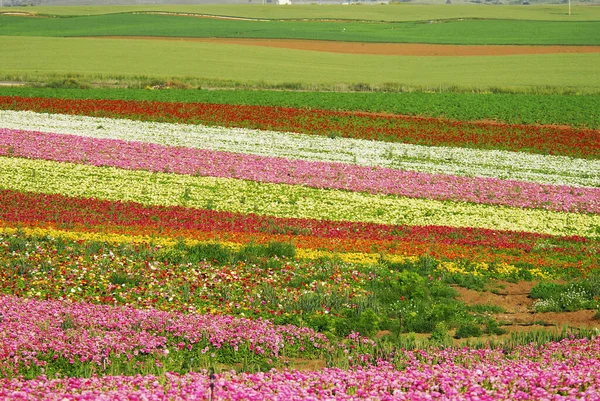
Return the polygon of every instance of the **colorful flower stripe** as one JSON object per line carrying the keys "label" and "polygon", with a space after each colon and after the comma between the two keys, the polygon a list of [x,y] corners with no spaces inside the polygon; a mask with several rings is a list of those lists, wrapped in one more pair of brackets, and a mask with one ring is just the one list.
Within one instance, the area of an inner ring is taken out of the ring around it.
{"label": "colorful flower stripe", "polygon": [[[278,259],[278,263],[270,267],[262,263],[248,263],[244,261],[233,261],[222,266],[211,261],[198,261],[194,263],[178,262],[174,255],[181,254],[181,248],[167,248],[146,244],[99,244],[78,240],[67,240],[62,237],[30,237],[21,232],[0,236],[0,263],[8,267],[0,270],[0,285],[2,290],[20,298],[53,299],[114,305],[118,304],[138,308],[153,308],[161,310],[255,317],[271,317],[280,321],[289,321],[290,316],[322,314],[329,312],[337,314],[343,309],[356,309],[359,298],[364,300],[374,296],[370,285],[374,277],[390,277],[395,280],[400,273],[380,264],[360,265],[344,263],[338,259],[333,263],[309,260]],[[302,299],[317,292],[330,300],[339,297],[348,301],[343,304],[332,305],[327,301],[309,311],[302,308]],[[419,258],[406,259],[410,263],[417,263]],[[333,279],[323,281],[324,274]]]}
{"label": "colorful flower stripe", "polygon": [[[506,354],[502,350],[446,349],[433,349],[426,351],[400,351],[406,366],[400,370],[385,362],[380,362],[378,366],[369,365],[345,370],[334,368],[311,372],[288,370],[249,374],[229,372],[218,374],[214,383],[213,400],[279,400],[283,401],[318,400],[356,400],[363,399],[389,401],[446,399],[471,401],[520,400],[600,400],[600,339],[590,340],[565,340],[538,348],[531,345]],[[52,379],[41,377],[33,380],[5,379],[0,380],[0,399],[13,400],[94,400],[101,396],[102,400],[189,400],[208,399],[211,393],[209,374],[205,371],[183,375],[168,373],[160,378],[153,376],[108,376],[104,377]]]}
{"label": "colorful flower stripe", "polygon": [[389,194],[419,198],[462,201],[515,207],[540,208],[549,210],[600,213],[600,188],[557,186],[515,181],[507,181],[489,178],[438,175],[334,163],[315,162],[188,148],[171,147],[149,143],[26,131],[0,128],[0,155],[40,159],[159,172],[169,171],[174,173],[231,178],[306,186],[317,188],[339,189],[377,194]]}
{"label": "colorful flower stripe", "polygon": [[[185,242],[190,245],[201,243],[218,243],[235,251],[239,250],[243,245],[250,243],[267,244],[274,241],[292,241],[297,248],[297,258],[305,259],[335,258],[345,262],[363,264],[378,263],[383,255],[387,261],[394,263],[403,263],[425,255],[438,259],[449,259],[474,263],[495,263],[515,265],[527,265],[556,270],[572,269],[586,271],[600,267],[597,254],[592,253],[595,248],[589,247],[577,254],[574,250],[566,253],[561,249],[542,242],[532,252],[516,249],[507,250],[494,248],[438,243],[431,244],[407,241],[383,241],[353,240],[307,237],[262,234],[210,232],[193,232],[187,231],[178,233],[161,231],[144,235],[135,235],[141,233],[134,227],[88,227],[77,225],[66,230],[64,225],[48,223],[38,226],[16,226],[0,221],[0,232],[11,234],[21,232],[27,235],[57,237],[74,240],[93,241],[117,243],[142,243],[173,247],[186,234]],[[535,272],[534,276],[542,274]]]}
{"label": "colorful flower stripe", "polygon": [[599,242],[582,237],[556,238],[551,235],[472,228],[459,228],[443,226],[409,226],[356,222],[343,222],[266,216],[172,206],[144,205],[132,202],[112,201],[89,198],[75,198],[65,195],[19,192],[8,190],[0,190],[0,202],[3,206],[0,212],[0,219],[25,224],[48,222],[67,225],[98,226],[131,226],[136,230],[152,232],[161,230],[175,233],[189,231],[219,232],[228,233],[243,232],[261,234],[280,234],[290,238],[302,236],[323,238],[404,241],[431,243],[441,242],[471,246],[530,250],[542,241],[565,250],[571,245],[578,247],[589,244],[593,249]]}
{"label": "colorful flower stripe", "polygon": [[[298,343],[313,349],[331,350],[332,346],[326,336],[311,329],[291,325],[281,326],[274,325],[267,320],[258,319],[254,320],[223,315],[203,315],[192,313],[164,312],[152,309],[139,309],[57,301],[28,300],[11,296],[0,296],[0,313],[2,320],[0,327],[0,336],[3,340],[0,352],[0,372],[11,374],[23,365],[45,366],[55,355],[70,361],[89,362],[101,366],[110,363],[111,357],[132,357],[141,353],[164,353],[168,348],[207,347],[214,352],[227,345],[236,351],[241,347],[246,346],[254,353],[275,358],[280,357],[285,348]],[[67,318],[69,327],[65,328],[64,322]]]}
{"label": "colorful flower stripe", "polygon": [[[374,297],[374,284],[381,280],[398,281],[404,274],[402,270],[380,263],[365,264],[361,258],[358,264],[337,259],[330,263],[319,260],[268,259],[275,265],[265,264],[266,259],[253,263],[235,261],[222,265],[208,261],[185,262],[177,257],[187,253],[180,247],[164,248],[154,244],[101,244],[58,237],[33,237],[25,235],[23,231],[0,236],[0,264],[8,266],[0,271],[0,287],[18,298],[57,299],[73,302],[85,302],[175,311],[232,315],[246,317],[269,317],[280,322],[298,321],[299,314],[307,318],[327,314],[337,317],[344,311],[359,310],[361,302]],[[536,278],[551,278],[553,273],[534,268],[527,271],[512,265],[502,264],[440,262],[431,274],[440,280],[445,274],[502,278],[513,278],[526,274]],[[313,305],[308,311],[304,302],[317,294],[323,297],[320,305]],[[405,266],[418,266],[424,261],[415,257],[403,259]],[[402,304],[381,305],[385,310],[398,309]],[[434,261],[428,257],[431,268]],[[398,301],[403,295],[395,294]],[[382,316],[387,312],[380,309]]]}
{"label": "colorful flower stripe", "polygon": [[106,235],[96,240],[161,243],[168,238],[183,238],[196,241],[215,241],[239,244],[251,242],[266,243],[273,241],[292,242],[299,248],[299,256],[311,259],[326,255],[315,249],[347,253],[339,258],[370,263],[377,260],[379,252],[386,253],[386,258],[396,261],[407,256],[428,254],[439,259],[467,259],[476,262],[500,261],[512,264],[522,262],[537,266],[590,268],[600,265],[597,253],[598,241],[582,238],[557,238],[546,235],[466,228],[456,228],[437,226],[395,226],[364,223],[337,222],[302,219],[277,218],[176,207],[144,206],[139,204],[72,198],[64,196],[0,191],[0,202],[3,206],[0,218],[8,227],[18,226],[62,230],[66,227],[79,232],[74,238],[87,238],[82,233]]}
{"label": "colorful flower stripe", "polygon": [[88,137],[147,142],[170,146],[210,149],[220,151],[314,161],[341,163],[415,171],[433,174],[451,174],[461,176],[477,176],[564,185],[600,187],[600,160],[571,159],[567,157],[535,155],[515,152],[478,150],[452,147],[434,147],[343,138],[332,139],[308,135],[257,130],[146,122],[105,118],[43,114],[28,112],[0,111],[0,127],[63,134],[75,134]]}
{"label": "colorful flower stripe", "polygon": [[0,109],[30,110],[43,112],[131,118],[147,120],[244,127],[324,135],[340,135],[346,137],[402,142],[432,146],[454,146],[521,151],[589,158],[600,158],[600,131],[595,130],[526,125],[513,125],[478,122],[462,122],[431,118],[404,116],[389,116],[370,113],[358,113],[262,106],[226,105],[199,103],[177,103],[111,100],[74,100],[10,97],[2,96],[0,100]]}
{"label": "colorful flower stripe", "polygon": [[332,190],[327,190],[280,184],[261,183],[231,179],[145,172],[47,161],[0,157],[0,188],[45,193],[56,193],[66,195],[138,202],[144,204],[175,206],[179,205],[243,213],[253,213],[278,217],[306,218],[339,221],[371,222],[384,224],[435,225],[442,221],[449,227],[474,227],[539,233],[564,236],[600,237],[600,215],[554,212],[536,209],[520,209],[505,207],[366,194]]}
{"label": "colorful flower stripe", "polygon": [[[151,244],[156,246],[169,247],[174,246],[181,241],[181,237],[171,237],[140,235],[131,235],[101,232],[78,230],[63,230],[52,228],[48,225],[44,227],[32,227],[20,226],[16,228],[9,226],[3,226],[4,222],[0,221],[0,234],[14,235],[20,233],[27,236],[59,238],[78,241],[87,241],[104,242],[116,244]],[[339,260],[343,262],[370,265],[380,262],[382,253],[356,252],[339,252],[323,250],[296,248],[296,255],[298,259],[313,260],[328,258]],[[217,242],[214,238],[219,238],[218,233],[210,240],[198,240],[186,238],[184,242],[189,246],[200,244],[208,244],[217,243],[235,252],[239,251],[248,241],[239,243],[221,240]],[[393,263],[416,262],[420,256],[406,256],[391,254],[386,254],[385,259]],[[560,265],[564,267],[581,267],[581,264],[570,266]],[[254,237],[249,239],[261,244]]]}

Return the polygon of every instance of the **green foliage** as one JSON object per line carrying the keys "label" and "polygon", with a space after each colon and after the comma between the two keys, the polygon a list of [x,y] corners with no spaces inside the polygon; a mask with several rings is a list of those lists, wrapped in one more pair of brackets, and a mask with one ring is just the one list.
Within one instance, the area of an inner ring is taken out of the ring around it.
{"label": "green foliage", "polygon": [[536,299],[547,299],[557,295],[561,293],[566,287],[565,285],[552,282],[539,282],[536,286],[532,288],[530,292],[529,297]]}
{"label": "green foliage", "polygon": [[310,327],[320,332],[326,332],[331,330],[333,326],[333,319],[328,315],[321,314],[323,315],[316,315],[310,318],[307,323],[308,327]]}
{"label": "green foliage", "polygon": [[[74,99],[108,99],[141,100],[176,102],[200,102],[290,107],[337,110],[380,112],[399,114],[441,117],[459,120],[493,120],[511,123],[524,123],[553,124],[577,126],[600,127],[600,101],[597,96],[539,93],[520,94],[492,93],[440,93],[422,92],[384,93],[302,92],[239,90],[174,90],[155,91],[132,89],[104,89],[98,88],[87,90],[57,89],[22,87],[0,87],[0,96],[12,96]],[[274,223],[264,228],[265,232],[286,234],[290,233],[307,234],[299,227],[277,227]]]}
{"label": "green foliage", "polygon": [[474,312],[480,314],[487,314],[504,313],[507,311],[502,307],[497,305],[487,304],[473,304],[475,305],[471,305],[467,306],[467,310],[471,312]]}
{"label": "green foliage", "polygon": [[362,335],[367,337],[371,337],[375,335],[379,328],[379,319],[376,313],[370,307],[360,314],[359,318],[354,327],[354,330],[358,332]]}
{"label": "green foliage", "polygon": [[110,277],[109,280],[112,284],[119,285],[130,285],[135,286],[139,284],[140,280],[138,277],[130,277],[129,275],[119,272],[113,272]]}
{"label": "green foliage", "polygon": [[566,284],[561,284],[550,282],[541,282],[531,290],[530,297],[538,300],[534,305],[534,310],[538,312],[552,312],[575,311],[583,309],[593,309],[597,307],[600,294],[600,274],[594,273],[586,278]]}
{"label": "green foliage", "polygon": [[444,273],[442,276],[445,283],[457,285],[464,288],[480,291],[484,289],[487,279],[483,276],[478,276],[470,274],[468,275],[456,273]]}
{"label": "green foliage", "polygon": [[74,328],[75,326],[73,318],[71,315],[66,315],[60,325],[61,329],[66,331],[66,330]]}
{"label": "green foliage", "polygon": [[230,261],[232,257],[232,254],[230,250],[222,245],[218,244],[199,244],[188,247],[187,252],[188,261],[192,263],[197,263],[201,261],[206,261],[214,263],[218,265],[224,265]]}
{"label": "green foliage", "polygon": [[243,261],[249,263],[253,263],[264,264],[265,266],[276,267],[280,266],[278,259],[283,258],[292,259],[296,254],[296,249],[294,244],[275,241],[265,245],[250,243],[246,245],[238,252],[234,254],[230,249],[218,243],[210,244],[200,244],[188,246],[183,243],[179,243],[176,247],[166,249],[158,253],[158,256],[161,260],[176,264],[196,264],[204,261],[216,264],[221,266],[236,261]]}
{"label": "green foliage", "polygon": [[[294,244],[283,242],[274,241],[265,245],[250,243],[242,247],[239,252],[235,256],[235,260],[256,264],[261,263],[265,259],[273,258],[277,259],[282,258],[287,258],[289,259],[294,258],[296,253]],[[279,265],[275,259],[273,267]]]}
{"label": "green foliage", "polygon": [[295,258],[296,252],[294,244],[290,243],[273,241],[268,244],[266,248],[266,256],[269,257],[291,258]]}
{"label": "green foliage", "polygon": [[49,88],[74,89],[89,89],[92,87],[87,83],[81,82],[74,78],[65,78],[65,79],[54,81],[48,82],[46,86]]}
{"label": "green foliage", "polygon": [[431,343],[435,345],[446,346],[451,344],[452,340],[447,324],[443,322],[438,322],[435,326],[433,330],[429,339]]}
{"label": "green foliage", "polygon": [[343,318],[345,319],[336,319],[333,324],[336,336],[340,337],[342,338],[348,336],[353,330],[354,332],[354,325],[352,321],[348,318]]}
{"label": "green foliage", "polygon": [[499,335],[506,334],[507,331],[499,326],[497,321],[494,319],[487,319],[487,320],[484,327],[484,332],[485,334],[494,335]]}
{"label": "green foliage", "polygon": [[482,331],[480,327],[476,324],[472,322],[463,322],[457,329],[454,337],[458,339],[472,337],[478,337],[482,335]]}
{"label": "green foliage", "polygon": [[567,338],[590,338],[598,336],[598,329],[580,329],[564,327],[560,332],[543,329],[511,333],[510,338],[502,345],[505,349],[509,350],[519,346],[530,344],[532,343],[538,346],[541,346],[549,342],[557,342]]}
{"label": "green foliage", "polygon": [[[538,45],[600,45],[600,24],[594,21],[580,21],[558,22],[554,21],[478,20],[449,21],[443,24],[427,24],[420,22],[387,23],[359,21],[334,22],[320,21],[251,21],[203,18],[183,18],[179,16],[123,13],[65,18],[35,18],[0,15],[0,23],[3,27],[3,35],[76,37],[89,36],[111,36],[117,34],[123,36],[200,37],[287,39],[303,39],[354,42],[392,42],[497,45],[501,44]],[[359,90],[368,83],[355,83]],[[502,31],[502,35],[493,34]]]}

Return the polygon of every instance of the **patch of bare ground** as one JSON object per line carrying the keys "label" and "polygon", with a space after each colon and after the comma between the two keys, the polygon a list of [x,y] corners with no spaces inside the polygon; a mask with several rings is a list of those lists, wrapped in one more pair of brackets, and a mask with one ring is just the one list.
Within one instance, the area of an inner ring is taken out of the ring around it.
{"label": "patch of bare ground", "polygon": [[407,43],[372,43],[311,40],[224,38],[157,37],[148,36],[104,36],[103,39],[130,39],[198,42],[268,47],[338,53],[353,54],[387,55],[404,56],[493,56],[539,54],[576,53],[600,53],[600,46],[541,46],[519,45],[451,45]]}
{"label": "patch of bare ground", "polygon": [[532,282],[522,281],[517,283],[503,282],[496,282],[494,286],[486,291],[477,291],[464,288],[456,287],[460,299],[468,305],[474,305],[481,304],[501,307],[505,312],[492,314],[503,326],[509,332],[522,332],[543,327],[550,330],[561,330],[566,326],[580,328],[592,328],[600,326],[600,321],[594,319],[595,311],[591,310],[582,310],[574,312],[534,312],[533,307],[535,300],[529,297],[531,290],[538,282]]}

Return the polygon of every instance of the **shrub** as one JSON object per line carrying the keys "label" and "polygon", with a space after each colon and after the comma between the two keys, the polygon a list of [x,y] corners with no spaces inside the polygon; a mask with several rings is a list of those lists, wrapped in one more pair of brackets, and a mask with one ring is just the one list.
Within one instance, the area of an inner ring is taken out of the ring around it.
{"label": "shrub", "polygon": [[548,299],[556,296],[560,294],[564,290],[566,286],[560,284],[549,282],[540,282],[534,287],[532,289],[529,296],[535,299]]}
{"label": "shrub", "polygon": [[480,327],[476,324],[472,322],[464,322],[457,329],[454,337],[458,339],[472,337],[478,337],[482,335],[482,331]]}
{"label": "shrub", "polygon": [[332,326],[332,320],[330,316],[326,315],[314,315],[308,320],[307,325],[317,331],[321,332],[325,332],[331,330]]}
{"label": "shrub", "polygon": [[535,312],[551,312],[574,311],[585,309],[591,309],[595,307],[594,298],[598,292],[598,285],[596,277],[592,277],[578,282],[564,285],[553,283],[541,283],[532,289],[530,296],[539,300],[534,305]]}
{"label": "shrub", "polygon": [[451,344],[451,338],[447,324],[443,322],[438,322],[435,326],[432,332],[430,337],[430,341],[435,345],[446,345]]}
{"label": "shrub", "polygon": [[290,243],[282,242],[271,242],[267,245],[266,252],[267,256],[272,257],[277,257],[294,258],[296,254],[296,250],[294,244]]}
{"label": "shrub", "polygon": [[485,325],[484,331],[486,334],[495,335],[499,335],[506,334],[507,331],[499,326],[497,321],[494,319],[488,319]]}
{"label": "shrub", "polygon": [[372,337],[376,334],[379,329],[379,319],[378,317],[372,308],[368,308],[361,313],[355,325],[354,329],[362,335],[368,337]]}
{"label": "shrub", "polygon": [[231,250],[219,244],[214,244],[198,244],[192,246],[187,249],[187,254],[188,262],[195,263],[202,261],[206,261],[215,263],[218,265],[224,265],[230,262],[232,258]]}

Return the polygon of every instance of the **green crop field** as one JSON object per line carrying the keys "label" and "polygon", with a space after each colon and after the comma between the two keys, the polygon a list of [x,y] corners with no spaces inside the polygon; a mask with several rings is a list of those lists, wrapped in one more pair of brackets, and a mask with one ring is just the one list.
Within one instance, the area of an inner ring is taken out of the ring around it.
{"label": "green crop field", "polygon": [[494,120],[500,122],[516,124],[545,124],[566,125],[578,127],[600,128],[600,97],[592,95],[542,94],[464,93],[429,93],[417,92],[395,93],[371,92],[327,92],[232,90],[189,90],[173,89],[165,90],[97,88],[84,89],[0,87],[0,96],[10,96],[71,99],[115,99],[172,102],[203,102],[217,104],[238,104],[262,106],[274,106],[331,110],[378,112],[397,114],[439,117],[465,121],[472,120]]}
{"label": "green crop field", "polygon": [[498,6],[486,5],[438,5],[394,4],[386,6],[382,5],[370,6],[338,6],[300,5],[283,7],[254,5],[154,5],[132,6],[91,6],[57,7],[40,6],[32,7],[5,7],[4,11],[34,13],[46,15],[93,15],[113,13],[138,12],[148,11],[153,12],[166,12],[189,13],[264,19],[337,19],[387,21],[422,21],[436,19],[457,19],[461,18],[539,20],[556,21],[600,21],[600,8],[591,6],[572,6],[572,15],[568,15],[568,5],[541,5],[517,6],[505,5]]}
{"label": "green crop field", "polygon": [[382,23],[368,22],[262,21],[243,21],[161,15],[137,14],[110,14],[104,15],[62,18],[37,18],[13,16],[0,16],[0,33],[4,35],[27,36],[55,36],[60,37],[83,36],[150,36],[183,37],[275,38],[343,41],[431,43],[450,44],[473,44],[496,45],[504,44],[535,45],[600,45],[600,22],[519,21],[515,20],[466,20],[431,23],[427,22]]}
{"label": "green crop field", "polygon": [[[81,83],[107,82],[140,87],[150,81],[178,80],[189,86],[218,86],[336,90],[357,89],[429,90],[535,92],[597,93],[600,86],[600,54],[563,54],[475,57],[411,57],[339,54],[282,49],[176,41],[154,41],[81,38],[88,36],[149,36],[320,39],[324,40],[458,44],[527,44],[600,45],[600,7],[575,6],[570,17],[565,6],[402,5],[382,6],[294,6],[286,7],[243,5],[60,7],[5,7],[1,11],[36,13],[60,17],[36,18],[13,15],[0,15],[0,79],[34,82],[58,81],[75,76]],[[235,20],[152,14],[132,14],[141,11],[190,13],[260,19],[256,20]]]}
{"label": "green crop field", "polygon": [[503,87],[527,88],[545,86],[573,88],[579,90],[600,88],[600,75],[598,69],[600,54],[566,54],[480,57],[415,57],[355,55],[243,46],[188,42],[69,38],[0,37],[0,47],[4,53],[0,73],[4,77],[28,77],[76,74],[99,78],[144,76],[160,78],[177,77],[195,77],[204,79],[275,83],[298,83],[305,87],[315,84],[325,85],[362,82],[373,86],[393,82],[416,86],[439,88],[449,86],[480,88]]}

